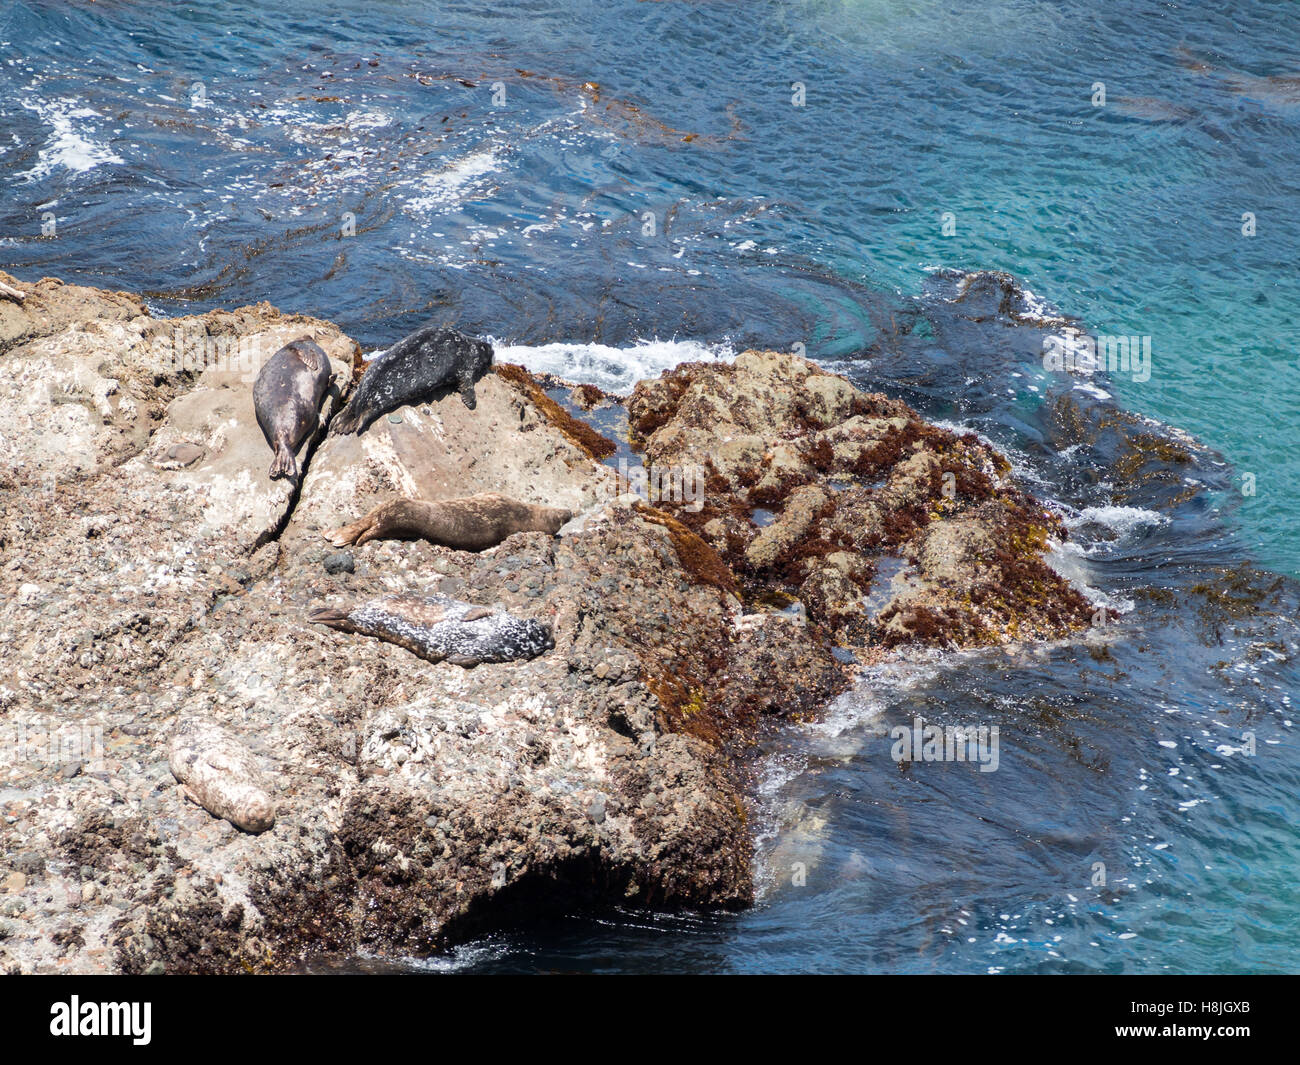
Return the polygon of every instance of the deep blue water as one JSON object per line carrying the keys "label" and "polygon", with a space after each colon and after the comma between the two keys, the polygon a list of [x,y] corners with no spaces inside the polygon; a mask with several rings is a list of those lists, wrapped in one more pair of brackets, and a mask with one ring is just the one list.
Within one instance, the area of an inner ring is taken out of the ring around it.
{"label": "deep blue water", "polygon": [[[1296,458],[1300,216],[1300,5],[992,0],[801,3],[298,3],[0,0],[0,266],[145,293],[160,315],[264,300],[333,320],[374,348],[431,318],[490,335],[517,361],[617,387],[684,358],[802,344],[808,355],[996,440],[1032,487],[1062,507],[1076,535],[1063,560],[1122,620],[1093,642],[902,663],[869,677],[819,725],[773,739],[760,788],[764,895],[742,916],[581,915],[470,945],[432,968],[789,971],[1296,971],[1300,758],[1294,731],[1300,461]],[[1000,726],[1000,770],[931,763],[901,774],[889,755],[888,727],[917,716]],[[1091,333],[1149,337],[1151,375],[1047,373],[1042,342],[1069,325]],[[1122,410],[1193,457],[1154,476],[1117,476]],[[1062,396],[1101,429],[1082,443],[1062,426]],[[1006,271],[1017,284],[970,279],[966,271]]]}

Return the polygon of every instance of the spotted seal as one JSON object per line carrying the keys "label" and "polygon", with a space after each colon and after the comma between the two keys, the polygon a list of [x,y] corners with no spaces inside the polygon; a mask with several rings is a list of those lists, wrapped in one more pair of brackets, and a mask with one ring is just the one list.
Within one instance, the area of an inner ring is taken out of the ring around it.
{"label": "spotted seal", "polygon": [[244,831],[258,833],[269,829],[275,822],[274,802],[265,787],[252,756],[238,740],[213,723],[197,719],[186,719],[179,724],[173,734],[169,751],[169,767],[181,786],[183,794],[215,816],[226,820]]}
{"label": "spotted seal", "polygon": [[430,401],[451,388],[458,389],[465,405],[472,410],[476,407],[475,382],[485,374],[492,364],[493,350],[489,343],[443,327],[429,327],[408,335],[381,354],[369,365],[348,405],[333,422],[330,433],[345,434],[363,431],[377,418],[402,406]]}
{"label": "spotted seal", "polygon": [[272,480],[282,477],[297,478],[298,470],[295,456],[304,441],[319,423],[319,410],[333,378],[328,358],[323,350],[310,339],[301,338],[283,346],[263,366],[254,383],[253,398],[256,417],[268,444],[275,454],[268,473]]}
{"label": "spotted seal", "polygon": [[354,523],[324,533],[337,546],[361,545],[371,540],[420,538],[459,550],[478,551],[492,547],[516,532],[539,531],[553,535],[574,516],[569,509],[524,503],[498,493],[481,493],[473,496],[447,500],[395,499],[382,504]]}
{"label": "spotted seal", "polygon": [[345,608],[317,608],[308,613],[309,621],[342,631],[375,637],[398,645],[433,663],[442,661],[469,669],[486,661],[496,663],[531,659],[555,646],[550,625],[440,595],[395,594]]}

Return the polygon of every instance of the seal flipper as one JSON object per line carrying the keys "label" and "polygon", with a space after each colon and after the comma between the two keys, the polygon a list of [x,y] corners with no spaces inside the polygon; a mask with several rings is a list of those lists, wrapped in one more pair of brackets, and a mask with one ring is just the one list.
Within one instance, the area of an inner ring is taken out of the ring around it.
{"label": "seal flipper", "polygon": [[345,631],[350,631],[346,627],[349,623],[349,612],[341,609],[327,607],[314,609],[308,614],[308,619],[311,623],[324,625]]}
{"label": "seal flipper", "polygon": [[481,664],[481,660],[464,654],[454,654],[443,659],[448,663],[464,668],[473,668]]}
{"label": "seal flipper", "polygon": [[296,479],[298,473],[295,456],[289,448],[282,443],[276,446],[275,456],[269,469],[269,477],[273,480],[282,477]]}
{"label": "seal flipper", "polygon": [[471,410],[476,409],[475,377],[471,374],[461,375],[459,383],[459,393],[466,407]]}

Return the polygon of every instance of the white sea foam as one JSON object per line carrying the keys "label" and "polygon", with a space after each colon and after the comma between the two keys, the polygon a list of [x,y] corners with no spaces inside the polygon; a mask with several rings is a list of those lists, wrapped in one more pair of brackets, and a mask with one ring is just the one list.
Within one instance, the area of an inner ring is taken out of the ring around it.
{"label": "white sea foam", "polygon": [[44,147],[40,150],[37,164],[23,176],[30,180],[39,180],[49,175],[59,166],[75,173],[83,173],[101,165],[121,164],[124,160],[106,145],[91,139],[92,129],[88,123],[99,118],[95,111],[79,106],[75,100],[62,98],[54,100],[21,100],[21,104],[25,109],[35,112],[52,130]]}
{"label": "white sea foam", "polygon": [[1095,607],[1103,607],[1125,614],[1133,610],[1135,606],[1134,600],[1120,598],[1109,595],[1092,584],[1092,571],[1087,561],[1088,551],[1073,542],[1059,543],[1049,540],[1049,549],[1044,561],[1060,576],[1071,585]]}
{"label": "white sea foam", "polygon": [[1099,507],[1087,507],[1066,518],[1066,525],[1072,532],[1090,525],[1099,525],[1114,532],[1120,539],[1140,530],[1169,524],[1169,518],[1155,511],[1137,507],[1107,505]]}
{"label": "white sea foam", "polygon": [[494,345],[496,362],[519,363],[535,373],[549,373],[575,382],[592,384],[610,393],[628,394],[639,380],[653,377],[684,362],[730,361],[737,353],[729,343],[707,343],[690,340],[640,340],[628,347],[616,347],[599,344],[560,342],[536,346],[502,344],[489,337]]}
{"label": "white sea foam", "polygon": [[[1079,382],[1074,385],[1074,390],[1083,392],[1088,395],[1100,400],[1109,400],[1113,398],[1112,394],[1098,386],[1094,385],[1090,382]],[[1091,370],[1082,370],[1078,372],[1084,372],[1091,373]]]}
{"label": "white sea foam", "polygon": [[1024,305],[1022,316],[1035,318],[1046,324],[1063,325],[1068,321],[1052,303],[1021,285],[1019,289]]}
{"label": "white sea foam", "polygon": [[[415,971],[427,973],[453,973],[505,958],[510,952],[509,943],[494,939],[482,939],[459,945],[446,954],[429,957],[408,957],[402,959],[402,963]],[[381,961],[388,961],[380,956],[361,952],[359,957]]]}
{"label": "white sea foam", "polygon": [[344,120],[344,125],[351,130],[368,130],[385,128],[393,124],[392,116],[377,110],[371,109],[369,110],[355,110],[350,112]]}
{"label": "white sea foam", "polygon": [[870,737],[886,734],[882,717],[889,705],[905,693],[936,683],[941,675],[966,668],[971,661],[982,658],[987,652],[982,647],[952,651],[926,647],[900,648],[888,661],[862,669],[853,686],[830,703],[819,719],[806,725],[804,731],[811,751],[824,758],[847,759],[856,754]]}
{"label": "white sea foam", "polygon": [[487,148],[472,152],[450,163],[441,169],[424,177],[418,187],[423,194],[407,201],[406,208],[420,213],[444,209],[462,202],[466,195],[484,192],[484,178],[498,169],[501,160],[495,149]]}

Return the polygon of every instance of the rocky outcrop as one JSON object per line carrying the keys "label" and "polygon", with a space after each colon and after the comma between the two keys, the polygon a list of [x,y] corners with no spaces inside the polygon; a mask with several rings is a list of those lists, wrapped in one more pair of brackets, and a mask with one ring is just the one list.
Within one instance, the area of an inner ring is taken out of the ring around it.
{"label": "rocky outcrop", "polygon": [[[985,445],[925,425],[908,409],[787,356],[746,352],[731,369],[687,367],[639,387],[627,410],[653,464],[708,462],[708,491],[702,507],[625,495],[605,457],[614,446],[523,370],[508,367],[479,381],[474,412],[457,397],[393,411],[356,436],[314,436],[300,453],[301,487],[266,478],[270,453],[255,422],[250,391],[258,366],[287,340],[310,335],[330,356],[344,391],[330,396],[326,419],[347,397],[359,352],[333,325],[262,306],[161,321],[131,296],[0,276],[29,295],[0,306],[0,804],[0,971],[257,971],[290,968],[311,951],[425,954],[508,920],[582,900],[656,907],[742,907],[753,897],[744,759],[763,721],[808,718],[849,681],[836,645],[868,654],[905,639],[968,642],[1067,632],[1083,615],[1040,558],[1051,520],[1007,482],[1005,464]],[[465,667],[424,661],[398,645],[310,625],[308,611],[396,593],[442,594],[551,624],[556,647],[534,659]],[[323,535],[393,498],[453,499],[484,491],[574,511],[558,536],[526,531],[478,554],[420,542],[377,540],[340,552]],[[253,816],[237,801],[189,802],[167,760],[176,739],[212,735],[218,792],[229,766],[258,793]],[[915,571],[866,622],[859,615],[891,551]],[[945,472],[956,477],[957,497],[942,494]],[[1055,617],[1039,596],[1068,604]]]}
{"label": "rocky outcrop", "polygon": [[1051,569],[1045,558],[1049,541],[1067,537],[1059,519],[1014,485],[1006,459],[972,434],[958,434],[925,422],[905,404],[882,395],[861,394],[844,379],[793,355],[750,351],[728,364],[687,365],[638,385],[628,405],[631,427],[654,466],[705,465],[708,491],[704,499],[665,505],[723,555],[751,597],[781,596],[805,610],[810,624],[824,627],[834,642],[865,660],[904,643],[973,646],[1019,638],[1048,638],[1089,625],[1093,609],[1082,595]]}

